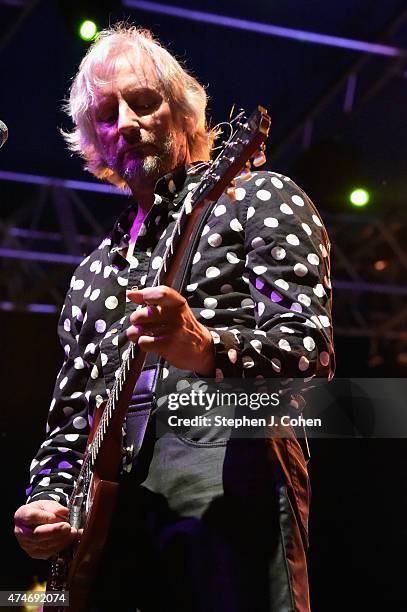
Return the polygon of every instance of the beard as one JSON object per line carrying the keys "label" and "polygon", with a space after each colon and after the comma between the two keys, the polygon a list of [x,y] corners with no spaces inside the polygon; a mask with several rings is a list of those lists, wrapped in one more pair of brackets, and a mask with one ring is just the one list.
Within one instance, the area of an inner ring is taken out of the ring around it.
{"label": "beard", "polygon": [[158,179],[163,175],[171,171],[176,164],[173,133],[168,133],[164,140],[157,144],[153,136],[145,140],[141,143],[137,143],[135,150],[130,150],[122,155],[119,154],[114,162],[111,166],[115,171],[127,184],[132,189],[137,189],[138,185],[144,189],[149,186],[154,187]]}

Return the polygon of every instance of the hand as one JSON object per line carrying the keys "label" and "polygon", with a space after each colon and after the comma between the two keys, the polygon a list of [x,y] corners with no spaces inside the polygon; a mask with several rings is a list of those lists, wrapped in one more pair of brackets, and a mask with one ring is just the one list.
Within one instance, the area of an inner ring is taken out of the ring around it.
{"label": "hand", "polygon": [[211,375],[215,368],[213,339],[208,329],[195,318],[185,298],[173,289],[166,286],[159,286],[140,290],[130,290],[127,295],[132,302],[139,304],[146,304],[145,308],[140,309],[130,315],[131,326],[127,331],[128,338],[137,344],[144,352],[152,351],[157,353],[172,365],[181,369],[196,371],[203,375]]}
{"label": "hand", "polygon": [[78,538],[78,531],[72,527],[67,521],[68,517],[68,509],[55,501],[51,500],[41,500],[29,503],[18,508],[15,514],[15,528],[14,533],[20,545],[32,558],[39,559],[47,559],[61,550],[65,548],[72,542]]}

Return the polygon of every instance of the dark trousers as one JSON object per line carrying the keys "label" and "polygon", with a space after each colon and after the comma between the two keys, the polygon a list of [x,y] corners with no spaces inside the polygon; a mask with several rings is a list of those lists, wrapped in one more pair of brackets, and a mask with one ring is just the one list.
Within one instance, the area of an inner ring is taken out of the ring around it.
{"label": "dark trousers", "polygon": [[116,513],[94,594],[92,610],[159,612],[309,612],[309,602],[305,554],[306,538],[297,502],[301,493],[304,510],[304,492],[299,486],[298,473],[295,493],[286,478],[265,440],[238,440],[224,444],[204,444],[172,437],[156,442],[144,474],[142,469],[123,479]]}

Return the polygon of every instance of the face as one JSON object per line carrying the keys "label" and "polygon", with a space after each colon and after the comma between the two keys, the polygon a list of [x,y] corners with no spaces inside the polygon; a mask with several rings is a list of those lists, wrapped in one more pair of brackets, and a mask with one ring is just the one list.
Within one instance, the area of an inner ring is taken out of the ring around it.
{"label": "face", "polygon": [[109,168],[115,171],[128,185],[135,194],[153,189],[158,178],[178,166],[188,161],[186,133],[182,127],[176,124],[169,105],[162,93],[152,65],[147,61],[135,68],[124,56],[117,61],[113,78],[109,83],[98,89],[96,101],[91,110],[100,150]]}

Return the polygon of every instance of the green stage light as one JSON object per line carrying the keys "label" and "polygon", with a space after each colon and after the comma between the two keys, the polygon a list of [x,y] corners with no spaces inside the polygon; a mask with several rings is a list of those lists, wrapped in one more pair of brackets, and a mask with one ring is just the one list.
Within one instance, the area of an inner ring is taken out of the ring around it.
{"label": "green stage light", "polygon": [[94,39],[97,33],[98,32],[96,23],[90,20],[84,20],[80,25],[79,30],[79,34],[82,39],[86,41],[90,41]]}
{"label": "green stage light", "polygon": [[370,199],[370,196],[368,191],[362,188],[358,188],[353,190],[350,194],[349,198],[351,203],[355,206],[360,207],[367,205]]}

